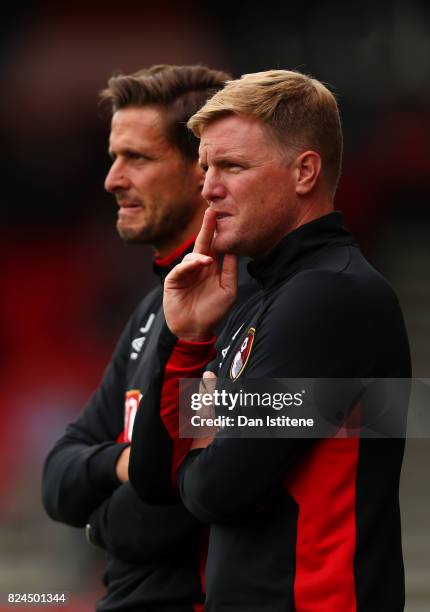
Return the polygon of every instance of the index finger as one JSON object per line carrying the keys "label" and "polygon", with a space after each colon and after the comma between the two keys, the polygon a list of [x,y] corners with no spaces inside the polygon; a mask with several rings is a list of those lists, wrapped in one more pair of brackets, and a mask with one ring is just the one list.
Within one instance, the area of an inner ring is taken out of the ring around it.
{"label": "index finger", "polygon": [[213,209],[208,208],[205,212],[203,219],[202,226],[197,236],[193,251],[195,253],[209,255],[211,246],[215,231],[216,225],[216,213]]}

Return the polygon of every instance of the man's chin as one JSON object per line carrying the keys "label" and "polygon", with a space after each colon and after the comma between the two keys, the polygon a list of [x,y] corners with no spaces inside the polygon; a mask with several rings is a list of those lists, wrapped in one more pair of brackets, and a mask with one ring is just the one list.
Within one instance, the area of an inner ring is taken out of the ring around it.
{"label": "man's chin", "polygon": [[119,223],[117,223],[117,230],[119,235],[122,240],[128,244],[147,244],[150,240],[149,232],[141,228],[126,227]]}
{"label": "man's chin", "polygon": [[221,233],[220,234],[216,233],[214,241],[212,246],[217,253],[224,254],[230,253],[231,254],[239,254],[240,246],[240,242],[232,236],[228,236],[227,234]]}

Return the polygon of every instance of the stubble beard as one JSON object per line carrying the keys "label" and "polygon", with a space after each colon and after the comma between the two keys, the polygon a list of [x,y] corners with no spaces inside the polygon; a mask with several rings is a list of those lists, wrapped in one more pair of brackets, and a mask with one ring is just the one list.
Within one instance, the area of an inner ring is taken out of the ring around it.
{"label": "stubble beard", "polygon": [[213,244],[214,251],[220,254],[239,254],[242,245],[240,240],[234,235],[229,236],[225,236],[221,233],[219,234],[215,233]]}
{"label": "stubble beard", "polygon": [[151,243],[152,237],[149,228],[135,227],[123,227],[117,222],[117,231],[119,236],[125,243],[130,244],[142,245],[146,244]]}
{"label": "stubble beard", "polygon": [[165,215],[155,223],[151,223],[133,226],[123,226],[118,220],[116,226],[119,237],[126,243],[133,245],[151,245],[156,248],[165,242],[174,242],[176,237],[180,234],[181,230],[186,228],[191,222],[195,212],[189,208],[182,208],[173,215]]}

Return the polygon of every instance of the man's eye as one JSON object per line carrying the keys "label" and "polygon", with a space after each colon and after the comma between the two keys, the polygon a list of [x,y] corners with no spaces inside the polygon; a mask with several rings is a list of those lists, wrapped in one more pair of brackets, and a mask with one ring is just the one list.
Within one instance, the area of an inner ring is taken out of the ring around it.
{"label": "man's eye", "polygon": [[142,161],[146,161],[150,159],[147,155],[140,153],[135,152],[131,152],[128,154],[128,158],[132,160]]}

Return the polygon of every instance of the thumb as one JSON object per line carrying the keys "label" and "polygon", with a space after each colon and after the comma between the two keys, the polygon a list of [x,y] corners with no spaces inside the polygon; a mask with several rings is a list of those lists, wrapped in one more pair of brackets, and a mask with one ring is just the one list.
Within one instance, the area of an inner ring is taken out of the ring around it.
{"label": "thumb", "polygon": [[203,374],[203,378],[206,379],[216,379],[217,377],[215,373],[209,370],[206,370]]}
{"label": "thumb", "polygon": [[215,373],[209,370],[207,370],[203,373],[202,378],[202,386],[204,391],[210,393],[214,391],[216,385],[217,377]]}
{"label": "thumb", "polygon": [[232,254],[226,254],[223,259],[222,268],[220,278],[220,284],[222,288],[223,288],[233,295],[235,300],[237,289],[237,278],[238,274],[237,269],[237,256]]}

